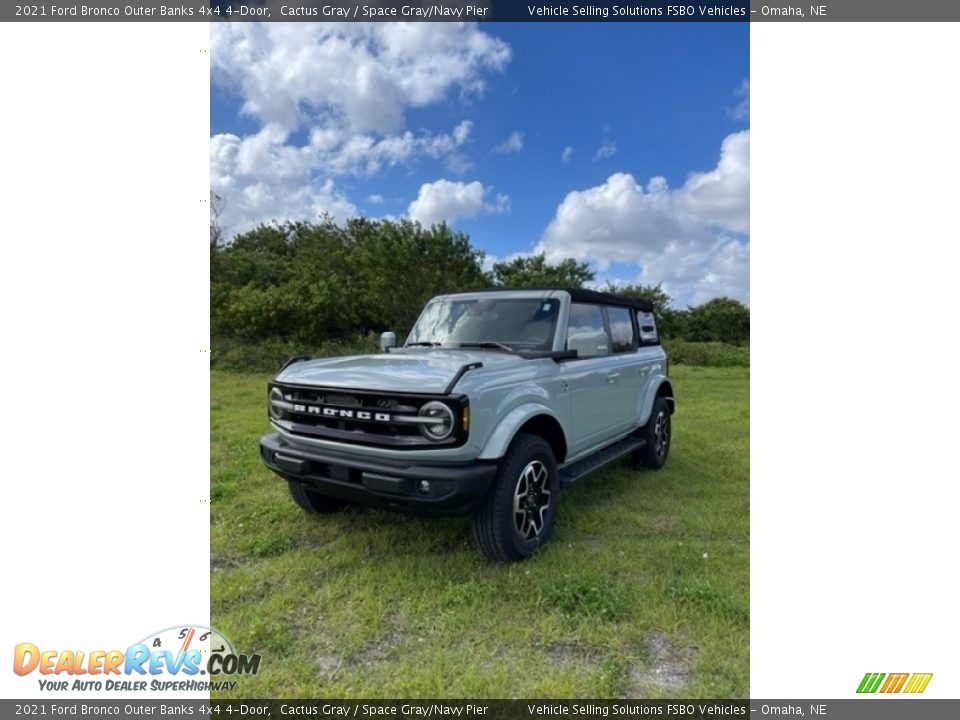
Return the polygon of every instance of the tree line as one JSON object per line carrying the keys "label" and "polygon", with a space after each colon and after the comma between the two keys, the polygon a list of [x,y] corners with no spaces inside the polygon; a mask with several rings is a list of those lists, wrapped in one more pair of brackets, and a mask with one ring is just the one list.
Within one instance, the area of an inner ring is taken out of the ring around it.
{"label": "tree line", "polygon": [[[211,333],[215,341],[249,344],[277,341],[310,347],[394,329],[402,339],[429,298],[447,292],[494,287],[580,287],[596,278],[588,265],[571,259],[549,264],[542,254],[498,262],[484,271],[484,252],[473,247],[468,236],[441,223],[428,228],[408,220],[353,219],[340,226],[327,217],[317,222],[294,222],[256,227],[226,243],[215,223],[211,225],[210,259],[211,275]],[[603,290],[652,300],[663,336],[694,341],[716,341],[742,346],[749,342],[749,309],[736,299],[718,298],[694,307],[679,309],[660,285],[607,285]]]}

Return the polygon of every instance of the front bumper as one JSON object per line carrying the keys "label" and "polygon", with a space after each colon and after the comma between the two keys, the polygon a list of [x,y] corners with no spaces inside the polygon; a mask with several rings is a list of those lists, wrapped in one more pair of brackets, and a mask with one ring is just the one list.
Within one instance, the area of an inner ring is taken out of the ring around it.
{"label": "front bumper", "polygon": [[[433,464],[365,457],[304,448],[290,444],[277,433],[261,437],[260,446],[261,458],[267,467],[285,479],[302,482],[323,494],[353,502],[420,514],[463,515],[473,513],[493,481],[497,468],[494,462],[477,461],[467,464]],[[420,489],[420,480],[429,482],[429,490]]]}

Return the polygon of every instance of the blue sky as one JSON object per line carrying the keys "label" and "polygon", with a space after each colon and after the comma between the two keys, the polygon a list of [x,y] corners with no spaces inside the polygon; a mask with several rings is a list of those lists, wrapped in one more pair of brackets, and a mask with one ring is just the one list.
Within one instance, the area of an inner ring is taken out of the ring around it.
{"label": "blue sky", "polygon": [[227,230],[240,231],[262,221],[309,218],[326,210],[335,216],[412,217],[426,223],[445,220],[496,259],[543,250],[552,261],[571,256],[590,262],[601,280],[662,282],[681,305],[725,294],[749,300],[749,28],[739,23],[534,24],[380,26],[283,24],[214,27],[211,120],[211,180],[214,191],[225,198]]}

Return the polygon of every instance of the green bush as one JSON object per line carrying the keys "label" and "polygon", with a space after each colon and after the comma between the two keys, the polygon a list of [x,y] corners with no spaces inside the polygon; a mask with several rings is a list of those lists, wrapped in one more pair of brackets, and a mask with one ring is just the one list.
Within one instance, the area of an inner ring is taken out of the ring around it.
{"label": "green bush", "polygon": [[275,372],[291,357],[305,355],[313,357],[331,357],[379,352],[379,337],[375,335],[361,335],[357,334],[340,340],[332,340],[316,343],[269,338],[256,342],[246,342],[228,338],[215,338],[212,344],[211,367],[215,369],[251,372]]}
{"label": "green bush", "polygon": [[[379,336],[371,335],[356,335],[340,340],[331,340],[316,344],[270,338],[257,342],[245,342],[227,338],[214,339],[211,356],[211,367],[220,370],[269,373],[277,371],[286,360],[294,356],[307,355],[314,357],[329,357],[375,353],[379,352]],[[664,347],[670,358],[671,363],[688,365],[718,367],[749,367],[749,345],[738,346],[717,342],[694,342],[675,338],[662,340]]]}
{"label": "green bush", "polygon": [[[442,293],[494,286],[580,286],[594,277],[587,263],[567,259],[557,264],[548,264],[543,254],[494,263],[492,271],[483,272],[484,253],[473,246],[468,236],[441,224],[427,228],[407,220],[398,221],[355,219],[340,227],[327,217],[316,223],[301,222],[259,226],[224,243],[220,232],[210,232],[212,368],[256,372],[274,372],[291,356],[306,355],[317,357],[378,352],[378,334],[385,329],[405,335],[429,298]],[[603,290],[652,301],[664,343],[674,363],[723,367],[749,365],[749,308],[735,299],[717,298],[686,309],[673,309],[672,299],[660,285],[608,285]]]}
{"label": "green bush", "polygon": [[750,315],[749,308],[737,300],[725,297],[719,297],[689,308],[685,311],[684,316],[678,325],[676,335],[692,341],[709,342],[713,341],[741,345],[749,341],[750,325]]}
{"label": "green bush", "polygon": [[663,344],[671,362],[677,364],[717,367],[749,367],[749,345],[738,346],[719,342],[695,342],[676,338],[671,339],[664,339]]}
{"label": "green bush", "polygon": [[212,236],[210,251],[211,283],[211,335],[259,345],[267,341],[297,345],[314,345],[360,333],[409,330],[428,299],[449,290],[483,287],[491,282],[482,269],[483,253],[472,246],[467,236],[441,224],[427,228],[407,220],[395,221],[354,219],[339,227],[328,218],[318,223],[300,222],[261,226],[238,236],[225,245]]}

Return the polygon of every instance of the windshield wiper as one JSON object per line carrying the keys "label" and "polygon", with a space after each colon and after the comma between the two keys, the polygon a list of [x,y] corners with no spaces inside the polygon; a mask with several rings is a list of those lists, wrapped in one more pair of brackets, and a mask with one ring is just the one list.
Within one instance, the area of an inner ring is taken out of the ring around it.
{"label": "windshield wiper", "polygon": [[404,347],[437,347],[441,346],[441,342],[423,341],[418,341],[414,342],[409,342],[404,345]]}
{"label": "windshield wiper", "polygon": [[457,345],[458,348],[470,348],[495,349],[510,353],[514,353],[514,349],[502,343],[494,341],[485,341],[483,342],[462,342]]}

